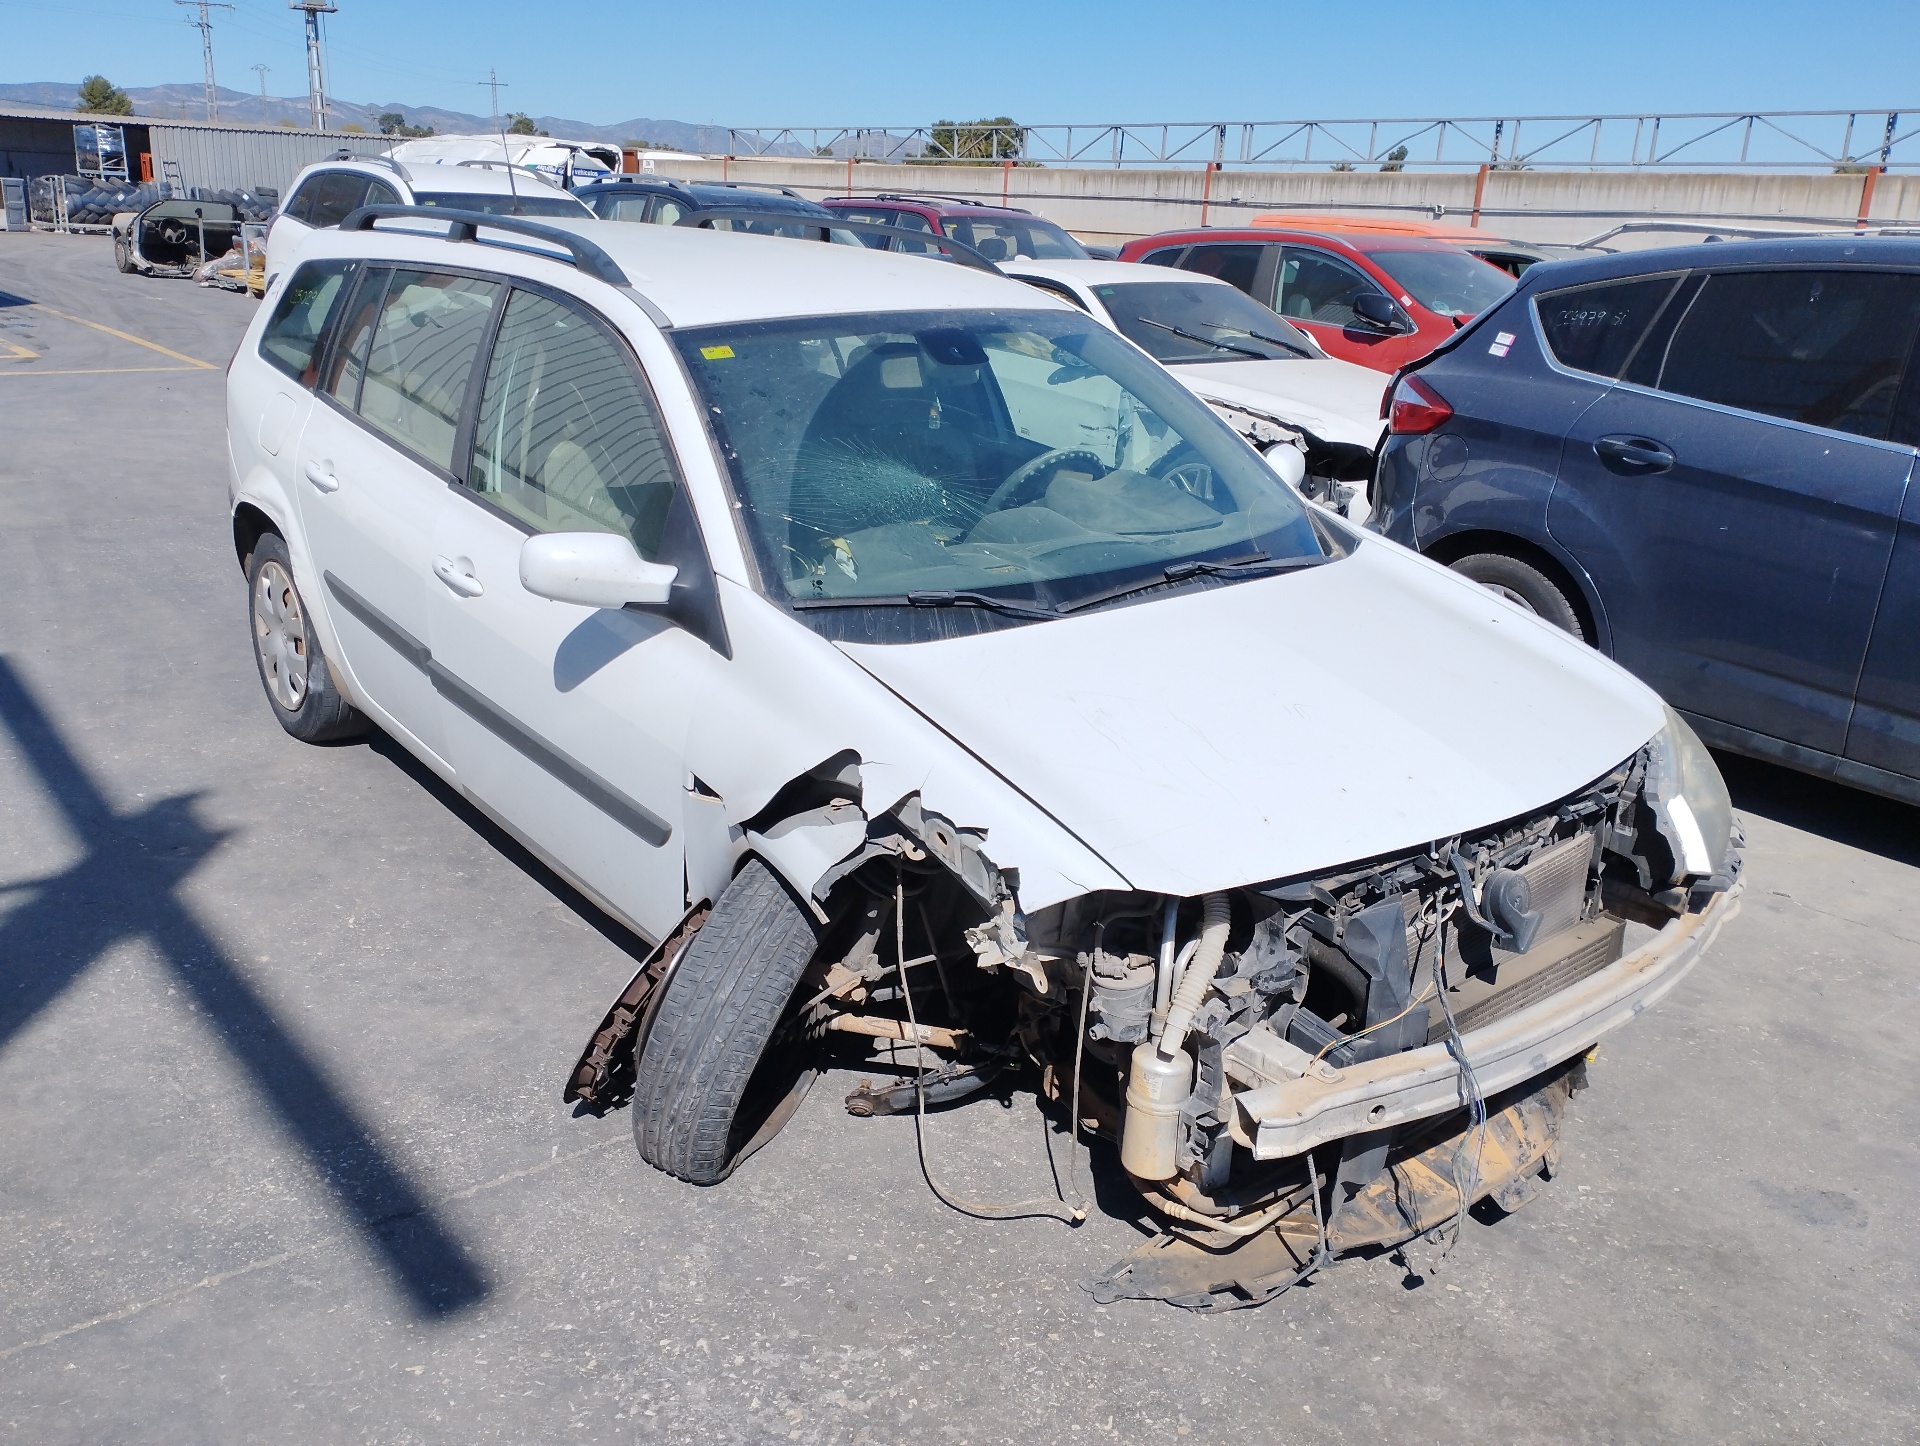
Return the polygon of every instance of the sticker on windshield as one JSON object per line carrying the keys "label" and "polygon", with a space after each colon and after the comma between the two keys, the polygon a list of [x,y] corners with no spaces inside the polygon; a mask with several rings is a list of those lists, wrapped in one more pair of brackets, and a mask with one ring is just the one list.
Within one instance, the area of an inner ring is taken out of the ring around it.
{"label": "sticker on windshield", "polygon": [[1507,332],[1499,332],[1488,348],[1488,353],[1499,358],[1507,356],[1512,345],[1516,339],[1516,334]]}
{"label": "sticker on windshield", "polygon": [[711,361],[734,358],[735,354],[730,345],[703,346],[700,350],[702,357],[707,360]]}

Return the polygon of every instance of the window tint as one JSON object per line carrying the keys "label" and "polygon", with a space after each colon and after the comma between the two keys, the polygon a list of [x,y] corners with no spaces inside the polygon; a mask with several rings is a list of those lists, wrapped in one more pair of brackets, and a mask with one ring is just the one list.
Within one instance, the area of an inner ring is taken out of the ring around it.
{"label": "window tint", "polygon": [[627,534],[643,558],[655,558],[676,477],[652,405],[619,344],[599,325],[569,307],[530,292],[513,292],[489,361],[479,416],[469,485],[511,514],[542,531],[607,531]]}
{"label": "window tint", "polygon": [[313,387],[321,342],[334,307],[345,289],[356,263],[345,259],[306,263],[298,269],[284,291],[261,338],[259,354],[274,367],[309,388]]}
{"label": "window tint", "polygon": [[350,212],[359,207],[367,190],[368,178],[357,173],[342,171],[326,172],[315,178],[314,196],[308,222],[315,227],[337,226]]}
{"label": "window tint", "polygon": [[1189,250],[1181,263],[1182,268],[1223,280],[1252,295],[1263,247],[1259,245],[1196,245]]}
{"label": "window tint", "polygon": [[382,181],[376,179],[369,182],[365,199],[362,204],[367,205],[394,205],[400,203],[397,193]]}
{"label": "window tint", "polygon": [[1141,258],[1142,264],[1154,265],[1172,268],[1178,267],[1186,248],[1173,247],[1154,251]]}
{"label": "window tint", "polygon": [[456,428],[477,352],[499,285],[471,278],[402,270],[394,273],[375,325],[358,404],[359,414],[373,427],[443,471],[451,471]]}
{"label": "window tint", "polygon": [[1315,322],[1344,327],[1354,323],[1353,301],[1370,292],[1384,295],[1379,287],[1363,273],[1346,262],[1327,253],[1306,247],[1286,246],[1277,277],[1273,309],[1290,320]]}
{"label": "window tint", "polygon": [[1862,436],[1885,439],[1900,380],[1920,322],[1920,276],[1846,271],[1797,270],[1712,275],[1696,298],[1671,345],[1659,385],[1663,390]]}
{"label": "window tint", "polygon": [[310,177],[306,183],[299,187],[283,209],[285,214],[306,224],[311,224],[311,211],[315,195],[319,187],[320,177]]}
{"label": "window tint", "polygon": [[1535,305],[1550,352],[1562,365],[1608,378],[1620,378],[1680,281],[1670,274],[1651,277],[1638,277],[1545,293],[1536,298]]}

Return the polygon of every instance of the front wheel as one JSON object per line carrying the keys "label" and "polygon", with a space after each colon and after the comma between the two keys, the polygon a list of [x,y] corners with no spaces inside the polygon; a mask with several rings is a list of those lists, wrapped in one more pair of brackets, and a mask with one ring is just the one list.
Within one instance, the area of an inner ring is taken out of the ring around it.
{"label": "front wheel", "polygon": [[818,943],[814,918],[771,870],[751,859],[726,888],[668,976],[659,1010],[638,1051],[632,1123],[639,1154],[659,1169],[695,1184],[717,1184],[779,1127],[798,1101],[806,1079],[779,1046],[768,1047]]}
{"label": "front wheel", "polygon": [[1462,557],[1450,564],[1452,570],[1478,583],[1527,611],[1590,643],[1575,607],[1565,591],[1542,571],[1516,558],[1501,553],[1480,553]]}
{"label": "front wheel", "polygon": [[135,271],[131,241],[126,236],[115,236],[114,241],[114,254],[116,267],[120,272],[130,274]]}
{"label": "front wheel", "polygon": [[365,721],[338,691],[293,578],[291,562],[283,540],[273,532],[261,535],[248,562],[250,617],[257,668],[269,703],[284,730],[301,741],[317,743],[355,736],[367,730]]}

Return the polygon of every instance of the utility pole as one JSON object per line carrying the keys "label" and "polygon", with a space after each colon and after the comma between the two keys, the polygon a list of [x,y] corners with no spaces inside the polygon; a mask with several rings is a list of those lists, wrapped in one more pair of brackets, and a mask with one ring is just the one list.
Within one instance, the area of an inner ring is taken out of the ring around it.
{"label": "utility pole", "polygon": [[304,12],[308,58],[311,123],[313,130],[324,131],[327,127],[327,115],[320,21],[320,14],[337,13],[338,6],[330,0],[289,0],[289,7]]}
{"label": "utility pole", "polygon": [[262,118],[263,124],[269,117],[269,100],[267,92],[267,77],[270,67],[263,63],[255,63],[251,68],[256,72],[259,78],[262,104]]}
{"label": "utility pole", "polygon": [[211,121],[218,117],[218,104],[210,12],[213,8],[235,9],[234,4],[213,0],[175,0],[176,4],[198,9],[198,20],[189,19],[188,24],[200,30],[203,44],[206,118]]}
{"label": "utility pole", "polygon": [[496,70],[490,68],[488,80],[475,83],[489,88],[491,97],[491,111],[490,120],[493,129],[500,129],[501,114],[498,102],[498,90],[509,83],[498,82]]}

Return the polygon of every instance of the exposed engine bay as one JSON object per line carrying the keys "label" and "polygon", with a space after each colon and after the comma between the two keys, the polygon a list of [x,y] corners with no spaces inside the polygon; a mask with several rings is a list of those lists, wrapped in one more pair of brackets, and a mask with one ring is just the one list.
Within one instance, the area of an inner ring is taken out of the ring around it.
{"label": "exposed engine bay", "polygon": [[[1018,875],[988,860],[983,838],[922,807],[917,795],[867,824],[865,843],[824,873],[812,892],[821,942],[762,1065],[761,1125],[748,1151],[776,1132],[820,1070],[832,1065],[875,1073],[845,1100],[854,1116],[924,1112],[1026,1078],[1082,1139],[1117,1148],[1117,1165],[1153,1212],[1160,1232],[1088,1286],[1099,1300],[1152,1297],[1202,1311],[1261,1304],[1345,1253],[1380,1248],[1446,1252],[1477,1201],[1517,1210],[1555,1170],[1566,1103],[1586,1085],[1586,1061],[1599,1033],[1628,1016],[1591,1016],[1506,1054],[1478,1045],[1539,1006],[1606,978],[1627,952],[1630,925],[1673,933],[1738,884],[1737,832],[1716,872],[1688,871],[1669,821],[1673,767],[1661,739],[1547,811],[1315,877],[1286,879],[1186,898],[1102,890],[1024,915],[1018,907]],[[576,1071],[568,1096],[602,1108],[630,1089],[632,1047],[679,939],[669,940],[610,1015]],[[975,1216],[1085,1218],[1086,1199],[985,1205],[957,1198],[941,1184],[921,1140],[923,1172],[943,1200]],[[826,770],[793,818],[856,816],[854,774]],[[1426,1085],[1390,1093],[1371,1073],[1419,1062]],[[1315,1114],[1300,1099],[1317,1091],[1339,1106]]]}
{"label": "exposed engine bay", "polygon": [[1290,421],[1215,399],[1208,403],[1240,435],[1262,453],[1278,474],[1305,496],[1359,523],[1368,517],[1368,491],[1376,456],[1371,449],[1347,443],[1329,441]]}

